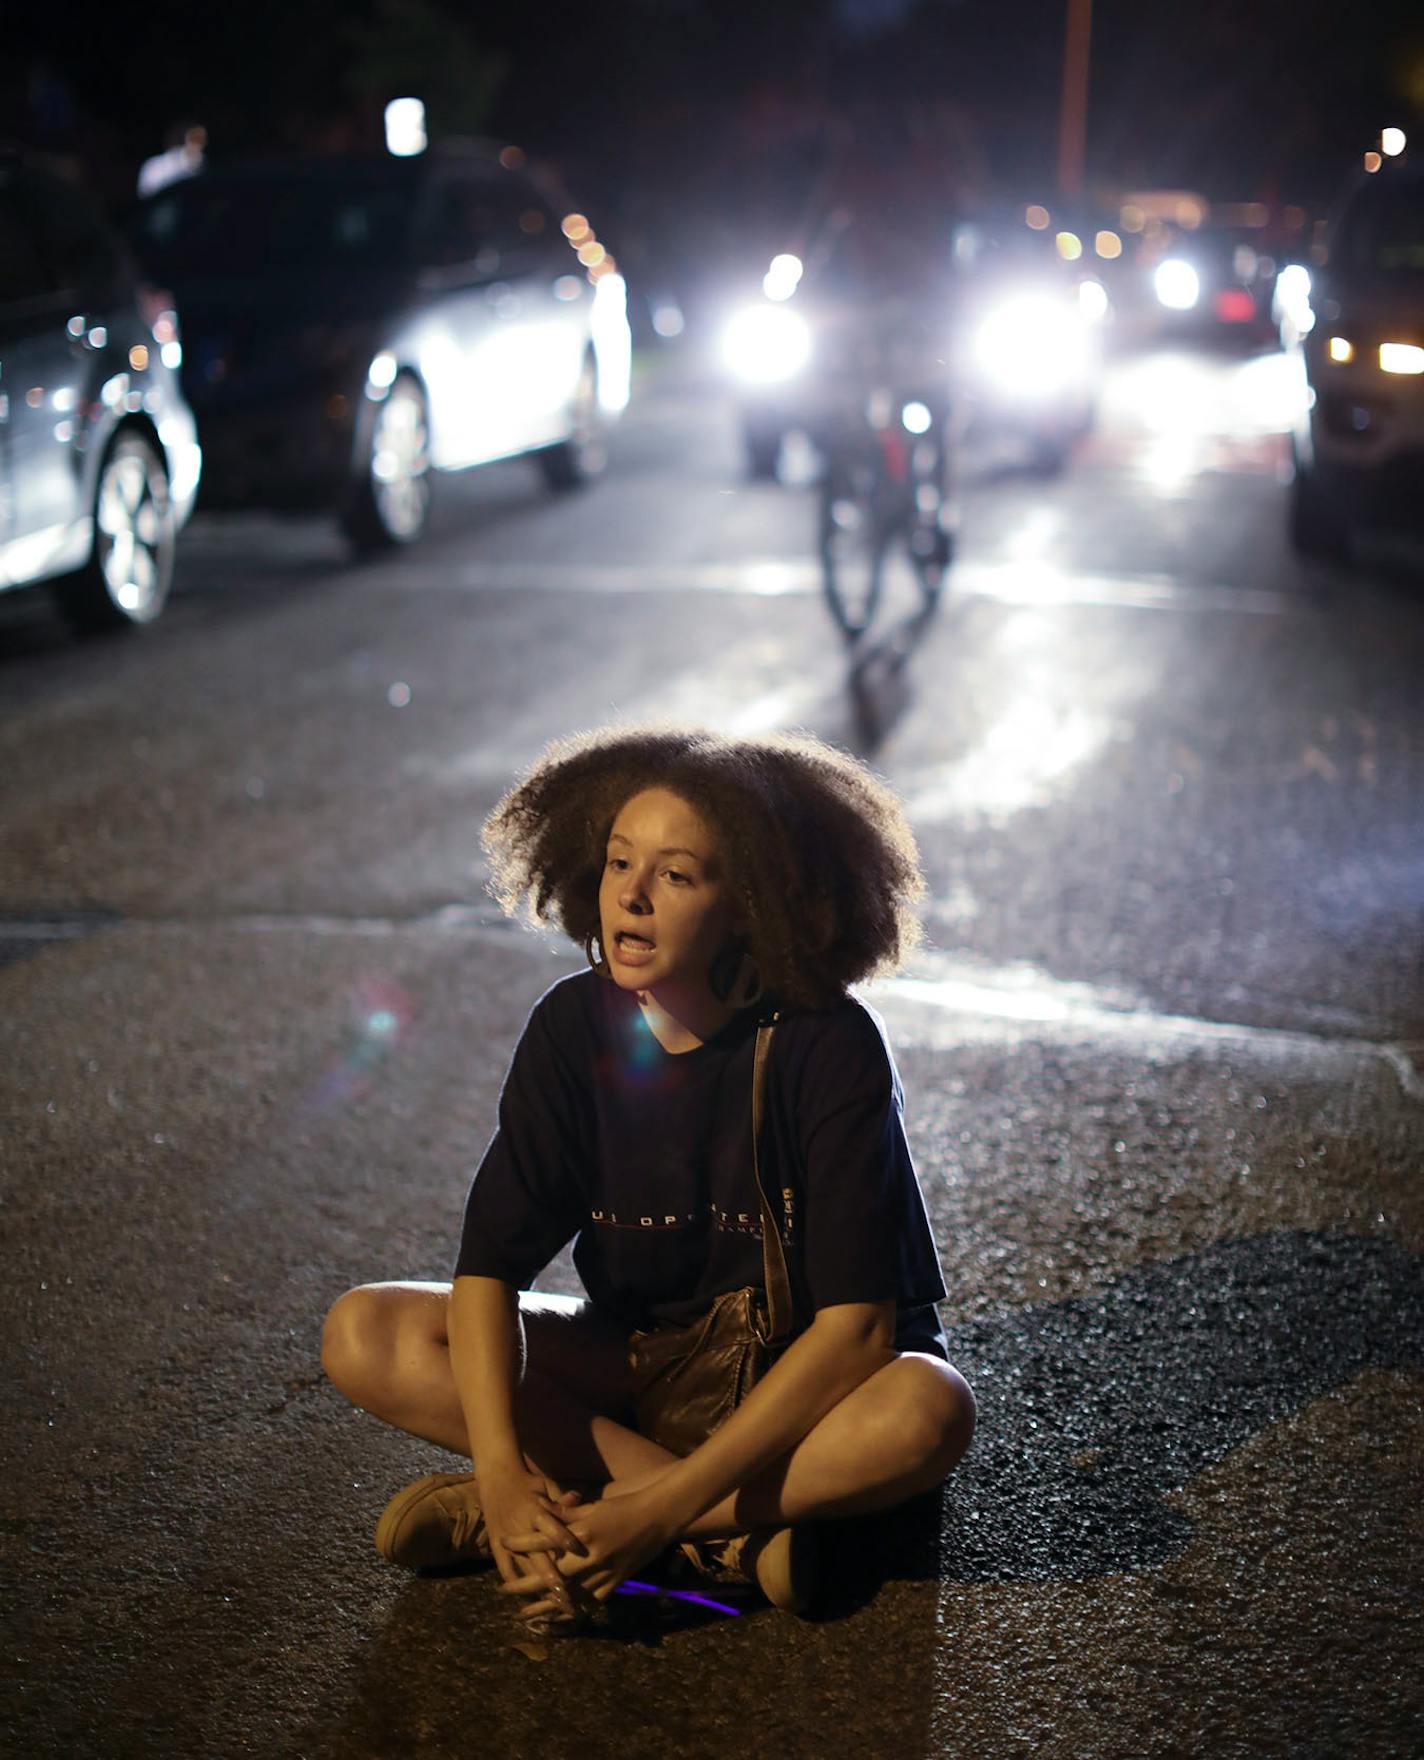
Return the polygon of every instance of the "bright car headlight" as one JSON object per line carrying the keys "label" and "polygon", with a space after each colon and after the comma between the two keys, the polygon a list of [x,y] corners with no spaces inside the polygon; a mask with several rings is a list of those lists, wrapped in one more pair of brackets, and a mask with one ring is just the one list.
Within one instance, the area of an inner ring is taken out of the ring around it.
{"label": "bright car headlight", "polygon": [[1026,298],[1006,304],[984,319],[973,340],[973,358],[979,370],[1002,389],[1020,396],[1052,396],[1083,376],[1088,360],[1088,341],[1083,322],[1075,311],[1051,299]]}
{"label": "bright car headlight", "polygon": [[733,374],[752,384],[771,384],[785,382],[800,372],[812,356],[811,328],[800,314],[781,305],[769,304],[745,308],[730,321],[723,336],[723,356]]}
{"label": "bright car headlight", "polygon": [[1170,310],[1186,311],[1196,306],[1200,296],[1200,277],[1191,264],[1180,258],[1166,258],[1156,267],[1153,280],[1155,294],[1160,304]]}
{"label": "bright car headlight", "polygon": [[1380,368],[1387,373],[1403,375],[1424,375],[1424,347],[1398,342],[1386,342],[1379,345],[1378,356]]}

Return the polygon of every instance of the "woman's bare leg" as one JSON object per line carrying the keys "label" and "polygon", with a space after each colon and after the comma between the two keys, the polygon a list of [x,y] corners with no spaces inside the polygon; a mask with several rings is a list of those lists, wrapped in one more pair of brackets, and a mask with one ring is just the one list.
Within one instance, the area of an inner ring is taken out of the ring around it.
{"label": "woman's bare leg", "polygon": [[[966,1449],[973,1429],[974,1399],[960,1375],[938,1358],[907,1352],[877,1372],[825,1416],[789,1454],[694,1522],[687,1537],[721,1537],[750,1529],[885,1509],[940,1481]],[[564,1298],[523,1295],[521,1300],[528,1359],[518,1401],[521,1440],[529,1456],[558,1483],[606,1484],[606,1496],[634,1490],[675,1458],[629,1426],[629,1388],[622,1336],[583,1305]],[[448,1284],[367,1285],[340,1298],[328,1317],[322,1355],[329,1377],[350,1399],[384,1420],[456,1452],[470,1454],[465,1424],[449,1363],[446,1324]]]}
{"label": "woman's bare leg", "polygon": [[[614,1478],[647,1478],[674,1458],[631,1428],[630,1388],[623,1333],[574,1298],[521,1292],[520,1313],[526,1344],[525,1372],[516,1398],[519,1432],[524,1451],[560,1484],[601,1485]],[[386,1283],[362,1286],[341,1297],[328,1314],[323,1337],[323,1365],[330,1379],[352,1402],[388,1423],[460,1454],[471,1454],[464,1417],[449,1362],[447,1322],[450,1285],[438,1283]]]}

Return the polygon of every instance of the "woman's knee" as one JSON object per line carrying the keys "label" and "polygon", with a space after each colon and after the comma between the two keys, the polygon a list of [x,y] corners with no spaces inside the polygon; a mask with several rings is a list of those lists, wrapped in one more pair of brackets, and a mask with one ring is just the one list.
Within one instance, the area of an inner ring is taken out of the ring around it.
{"label": "woman's knee", "polygon": [[968,1449],[974,1431],[976,1411],[973,1393],[964,1377],[949,1364],[933,1356],[906,1353],[895,1366],[895,1384],[887,1390],[888,1397],[883,1418],[895,1439],[896,1449],[907,1471],[928,1487],[944,1478]]}
{"label": "woman's knee", "polygon": [[328,1310],[323,1327],[321,1349],[322,1367],[328,1379],[344,1393],[350,1394],[363,1379],[372,1353],[373,1311],[375,1305],[368,1287],[357,1287],[344,1292]]}
{"label": "woman's knee", "polygon": [[354,1287],[339,1297],[328,1312],[323,1329],[321,1359],[325,1374],[346,1396],[358,1404],[370,1404],[390,1378],[398,1346],[398,1332],[409,1320],[400,1286],[379,1284]]}

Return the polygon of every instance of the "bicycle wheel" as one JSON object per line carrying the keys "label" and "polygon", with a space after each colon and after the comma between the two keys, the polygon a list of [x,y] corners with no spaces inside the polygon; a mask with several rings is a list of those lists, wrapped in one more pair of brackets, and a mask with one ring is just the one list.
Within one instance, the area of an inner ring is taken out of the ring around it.
{"label": "bicycle wheel", "polygon": [[954,555],[954,523],[946,486],[946,458],[941,440],[919,442],[912,450],[910,462],[911,511],[906,534],[907,547],[912,568],[927,606],[937,602]]}
{"label": "bicycle wheel", "polygon": [[850,641],[862,634],[873,617],[880,596],[887,539],[882,473],[874,462],[868,459],[853,464],[832,462],[823,480],[820,499],[818,538],[823,587],[829,609],[843,635]]}

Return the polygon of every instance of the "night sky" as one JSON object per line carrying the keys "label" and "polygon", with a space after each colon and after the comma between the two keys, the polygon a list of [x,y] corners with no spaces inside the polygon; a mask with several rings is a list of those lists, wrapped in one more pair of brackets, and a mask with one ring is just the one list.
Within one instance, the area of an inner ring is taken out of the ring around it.
{"label": "night sky", "polygon": [[[627,214],[753,200],[807,173],[832,137],[894,162],[932,161],[962,204],[1053,196],[1065,0],[590,0],[582,7],[469,5],[456,0],[332,0],[199,9],[186,0],[151,0],[81,27],[70,13],[31,7],[18,35],[11,24],[1,80],[11,135],[71,155],[115,199],[132,186],[133,167],[187,117],[205,123],[216,155],[274,146],[313,148],[378,143],[383,100],[412,91],[426,98],[435,131],[488,132],[553,159],[574,185]],[[1411,0],[1372,0],[1364,8],[1297,0],[1096,0],[1086,169],[1090,188],[1192,187],[1218,200],[1277,199],[1327,204],[1385,123],[1424,122],[1424,10]]]}

